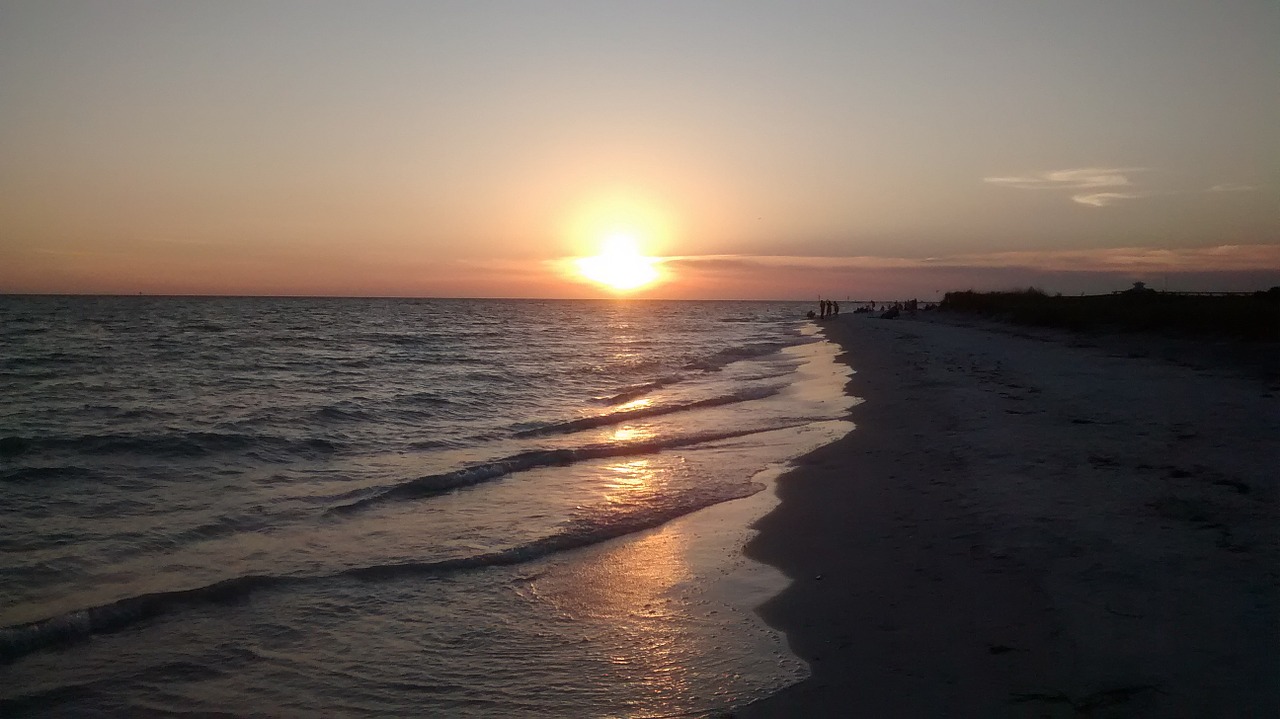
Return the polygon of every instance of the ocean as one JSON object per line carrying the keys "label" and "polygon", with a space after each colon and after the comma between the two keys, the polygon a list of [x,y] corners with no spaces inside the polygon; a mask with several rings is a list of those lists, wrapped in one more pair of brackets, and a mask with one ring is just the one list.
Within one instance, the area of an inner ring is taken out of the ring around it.
{"label": "ocean", "polygon": [[701,716],[744,704],[803,678],[807,669],[751,610],[785,585],[785,577],[742,556],[752,522],[775,504],[771,485],[791,460],[848,432],[847,368],[798,303],[283,298],[0,297],[0,715],[303,717],[319,716],[582,717]]}

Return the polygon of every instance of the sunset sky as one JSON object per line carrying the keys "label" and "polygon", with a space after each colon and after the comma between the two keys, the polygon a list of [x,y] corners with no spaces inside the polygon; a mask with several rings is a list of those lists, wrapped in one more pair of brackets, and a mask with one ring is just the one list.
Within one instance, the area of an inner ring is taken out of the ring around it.
{"label": "sunset sky", "polygon": [[0,292],[566,297],[608,296],[607,289],[584,281],[574,263],[620,232],[633,239],[662,277],[638,296],[685,298],[933,298],[939,290],[1036,285],[1065,293],[1110,291],[1140,280],[1171,289],[1258,289],[1280,284],[1280,3],[1270,0],[701,2],[253,1],[0,0]]}

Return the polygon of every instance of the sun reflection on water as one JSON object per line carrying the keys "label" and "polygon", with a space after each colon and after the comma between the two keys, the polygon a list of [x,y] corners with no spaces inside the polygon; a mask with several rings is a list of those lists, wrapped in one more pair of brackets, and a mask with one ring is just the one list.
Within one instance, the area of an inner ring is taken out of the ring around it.
{"label": "sun reflection on water", "polygon": [[[677,708],[682,697],[691,695],[689,666],[692,659],[709,651],[708,638],[691,629],[688,615],[691,608],[679,599],[679,588],[694,578],[686,557],[688,538],[669,526],[613,546],[580,569],[573,577],[560,577],[563,583],[544,580],[542,588],[576,621],[590,622],[612,638],[601,643],[614,649],[604,659],[610,667],[611,680],[643,688],[647,697],[630,711],[620,707],[617,716],[647,716],[663,708]],[[631,479],[643,481],[642,473]]]}
{"label": "sun reflection on water", "polygon": [[617,406],[617,411],[622,412],[631,411],[651,406],[653,404],[653,400],[649,398],[638,398]]}
{"label": "sun reflection on water", "polygon": [[633,505],[651,502],[661,483],[659,475],[650,460],[646,458],[639,458],[623,462],[611,464],[602,469],[605,473],[603,490],[605,499],[610,506]]}
{"label": "sun reflection on water", "polygon": [[654,438],[657,434],[652,427],[640,426],[627,425],[614,429],[611,436],[611,440],[618,442],[633,442],[646,440]]}

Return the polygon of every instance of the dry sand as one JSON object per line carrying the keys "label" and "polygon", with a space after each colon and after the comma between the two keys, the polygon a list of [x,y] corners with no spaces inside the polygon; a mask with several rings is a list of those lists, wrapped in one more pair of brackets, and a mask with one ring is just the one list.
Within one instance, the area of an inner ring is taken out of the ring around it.
{"label": "dry sand", "polygon": [[813,669],[810,679],[734,713],[740,717],[1110,717],[1280,717],[1280,517],[1277,500],[1280,448],[1280,387],[1255,369],[1178,360],[1177,345],[1157,338],[1090,338],[921,318],[892,320],[846,315],[823,325],[855,371],[847,391],[867,400],[850,411],[858,427],[843,440],[814,452],[779,483],[780,506],[762,520],[747,553],[784,571],[794,583],[759,609]]}

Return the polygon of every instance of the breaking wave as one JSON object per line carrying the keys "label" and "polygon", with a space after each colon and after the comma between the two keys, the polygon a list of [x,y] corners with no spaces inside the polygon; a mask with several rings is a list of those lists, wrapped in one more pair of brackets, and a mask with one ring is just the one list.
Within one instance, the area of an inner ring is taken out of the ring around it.
{"label": "breaking wave", "polygon": [[529,437],[552,434],[566,434],[634,420],[692,410],[733,404],[766,398],[778,394],[785,386],[779,385],[759,387],[749,387],[733,393],[690,402],[661,405],[654,405],[560,422],[521,431],[516,433],[516,437]]}
{"label": "breaking wave", "polygon": [[743,345],[724,348],[706,357],[692,360],[686,363],[684,370],[698,370],[711,372],[720,370],[733,363],[744,360],[776,353],[788,347],[796,345],[798,341],[771,341],[767,342],[756,342]]}
{"label": "breaking wave", "polygon": [[709,432],[664,439],[522,452],[504,458],[443,473],[424,476],[398,484],[367,497],[332,508],[326,514],[346,514],[378,504],[395,501],[422,499],[540,467],[563,466],[589,460],[658,453],[665,450],[729,439],[785,428],[778,426],[720,432]]}
{"label": "breaking wave", "polygon": [[562,530],[552,535],[510,548],[471,556],[439,560],[380,564],[350,568],[323,575],[299,576],[245,575],[194,588],[143,594],[33,622],[0,629],[0,663],[11,663],[40,650],[73,644],[97,635],[121,631],[146,621],[197,606],[231,604],[243,601],[255,592],[346,578],[372,582],[392,580],[407,576],[444,576],[461,572],[521,564],[557,553],[580,548],[659,526],[674,519],[711,505],[752,495],[764,488],[762,484],[750,482],[706,488],[701,492],[688,494],[665,506],[652,507],[620,516],[612,514],[586,518],[567,523]]}

